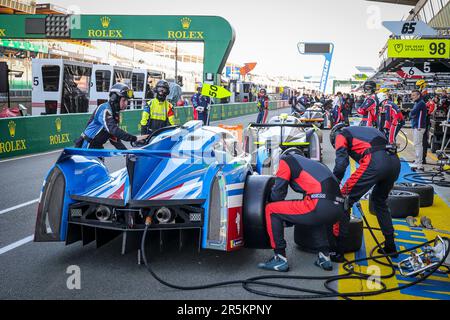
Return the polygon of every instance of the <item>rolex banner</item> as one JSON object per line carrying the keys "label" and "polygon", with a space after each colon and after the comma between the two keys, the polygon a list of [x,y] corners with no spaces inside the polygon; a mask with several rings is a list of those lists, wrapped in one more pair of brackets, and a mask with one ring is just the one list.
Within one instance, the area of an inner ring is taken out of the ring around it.
{"label": "rolex banner", "polygon": [[[0,119],[0,159],[9,157],[16,156],[59,149],[74,145],[74,140],[78,138],[85,127],[90,115],[88,114],[65,114],[63,115],[56,115],[25,117],[6,118]],[[133,111],[131,112],[124,112],[121,116],[121,128],[130,132],[136,134],[140,131],[138,126],[140,117],[140,112]]]}

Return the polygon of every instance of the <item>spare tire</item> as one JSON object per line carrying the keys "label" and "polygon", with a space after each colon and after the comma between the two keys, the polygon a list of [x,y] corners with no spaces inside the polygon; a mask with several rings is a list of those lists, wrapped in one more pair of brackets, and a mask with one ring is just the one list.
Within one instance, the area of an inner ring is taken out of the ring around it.
{"label": "spare tire", "polygon": [[419,194],[420,198],[420,207],[429,207],[433,205],[434,199],[434,189],[432,185],[421,184],[419,183],[413,183],[406,182],[402,183],[399,183],[395,184],[393,190],[407,191]]}
{"label": "spare tire", "polygon": [[[409,216],[415,217],[419,215],[420,207],[420,197],[417,193],[407,192],[409,191],[392,190],[388,198],[388,206],[390,209],[392,218],[405,218]],[[369,197],[369,210],[371,214],[376,215],[375,211],[374,206],[372,199],[372,194]]]}
{"label": "spare tire", "polygon": [[260,249],[271,249],[270,240],[266,228],[265,209],[271,190],[274,181],[274,177],[261,175],[249,175],[246,180],[243,198],[243,221],[244,243],[247,248]]}
{"label": "spare tire", "polygon": [[[311,253],[318,253],[320,249],[328,245],[326,226],[312,226],[296,225],[294,231],[294,241],[300,250]],[[345,240],[343,246],[345,253],[355,252],[360,250],[362,244],[363,234],[363,221],[358,218],[353,218],[350,220],[349,231],[349,236]]]}

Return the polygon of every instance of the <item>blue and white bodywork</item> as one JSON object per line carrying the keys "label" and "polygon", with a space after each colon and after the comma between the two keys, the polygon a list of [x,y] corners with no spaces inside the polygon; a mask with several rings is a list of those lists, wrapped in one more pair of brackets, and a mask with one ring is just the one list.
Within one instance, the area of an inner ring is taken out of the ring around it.
{"label": "blue and white bodywork", "polygon": [[[187,229],[200,228],[202,235],[202,248],[230,251],[243,246],[242,208],[245,183],[247,176],[253,174],[249,156],[245,155],[235,136],[222,128],[203,126],[201,121],[191,121],[180,127],[168,127],[155,134],[145,146],[136,150],[102,150],[66,148],[50,171],[44,182],[39,204],[35,236],[35,241],[64,241],[68,244],[81,240],[84,244],[94,240],[101,244],[113,236],[123,232],[140,231],[144,228],[145,220],[151,221],[150,229],[162,230],[167,229]],[[126,164],[123,169],[110,173],[100,158],[114,156],[125,156]]]}

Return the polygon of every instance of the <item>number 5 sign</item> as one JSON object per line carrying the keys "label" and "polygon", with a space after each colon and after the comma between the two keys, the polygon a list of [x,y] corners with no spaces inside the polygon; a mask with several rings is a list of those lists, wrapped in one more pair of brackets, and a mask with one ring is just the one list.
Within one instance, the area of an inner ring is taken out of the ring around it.
{"label": "number 5 sign", "polygon": [[220,99],[228,97],[230,97],[232,93],[223,87],[204,83],[202,89],[202,95]]}

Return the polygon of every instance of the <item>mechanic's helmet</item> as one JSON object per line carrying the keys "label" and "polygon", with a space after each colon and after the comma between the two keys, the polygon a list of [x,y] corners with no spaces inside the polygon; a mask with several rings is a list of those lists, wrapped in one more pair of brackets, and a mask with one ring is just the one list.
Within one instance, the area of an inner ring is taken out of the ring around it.
{"label": "mechanic's helmet", "polygon": [[389,98],[388,94],[389,90],[384,88],[385,89],[381,89],[379,93],[378,92],[377,96],[379,103],[382,103],[384,101],[389,99]]}
{"label": "mechanic's helmet", "polygon": [[155,90],[156,94],[156,98],[160,101],[165,101],[170,92],[170,88],[169,83],[165,80],[160,80],[156,85]]}
{"label": "mechanic's helmet", "polygon": [[364,92],[369,93],[374,93],[376,90],[377,86],[375,82],[373,81],[366,81],[363,85]]}
{"label": "mechanic's helmet", "polygon": [[299,155],[305,157],[305,153],[301,150],[297,148],[292,147],[290,148],[289,148],[284,151],[283,152],[281,156]]}
{"label": "mechanic's helmet", "polygon": [[281,113],[283,114],[279,114],[281,115],[279,116],[281,120],[287,120],[289,115],[286,113]]}
{"label": "mechanic's helmet", "polygon": [[335,144],[336,138],[342,131],[346,126],[346,124],[344,123],[340,123],[336,125],[332,128],[332,129],[330,133],[330,141],[333,147],[334,148],[335,148]]}
{"label": "mechanic's helmet", "polygon": [[424,90],[427,86],[427,82],[425,80],[421,79],[422,80],[418,80],[416,83],[416,85],[417,89],[422,90]]}
{"label": "mechanic's helmet", "polygon": [[118,111],[119,107],[120,98],[124,98],[129,99],[133,98],[133,91],[126,85],[122,83],[115,83],[111,88],[109,93],[110,103],[113,109],[116,109],[113,111]]}

